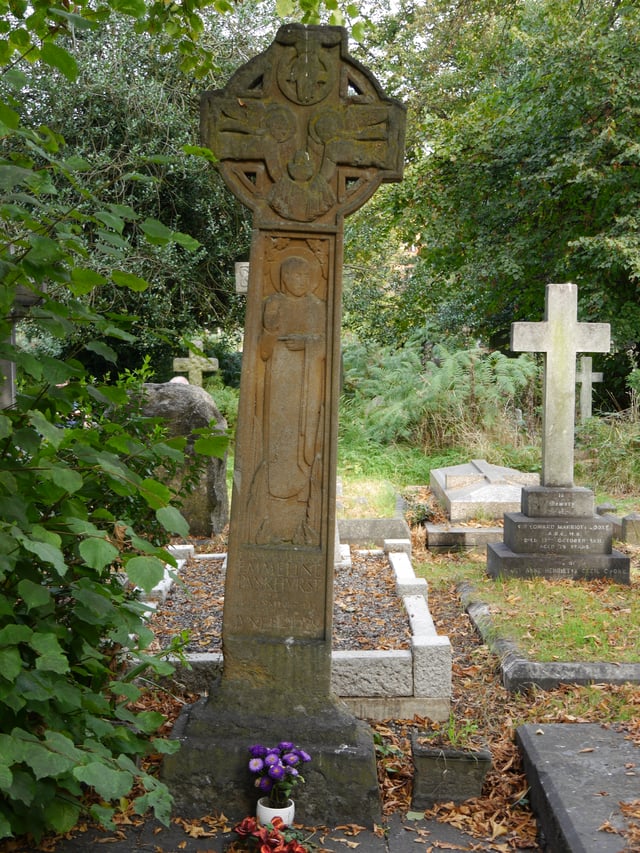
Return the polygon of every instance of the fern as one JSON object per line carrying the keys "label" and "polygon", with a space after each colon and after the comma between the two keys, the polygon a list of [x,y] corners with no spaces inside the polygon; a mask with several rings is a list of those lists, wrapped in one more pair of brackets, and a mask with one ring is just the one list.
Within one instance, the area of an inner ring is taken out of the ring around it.
{"label": "fern", "polygon": [[[527,355],[511,358],[499,352],[475,348],[450,352],[440,345],[434,346],[427,360],[421,336],[416,336],[400,348],[354,344],[345,349],[344,394],[349,399],[352,413],[357,412],[366,439],[377,444],[388,444],[399,441],[414,443],[429,449],[453,447],[468,443],[469,435],[498,438],[505,438],[505,427],[513,433],[524,424],[523,415],[516,415],[516,410],[526,413],[533,427],[539,370],[534,359]],[[507,434],[507,444],[514,436]]]}

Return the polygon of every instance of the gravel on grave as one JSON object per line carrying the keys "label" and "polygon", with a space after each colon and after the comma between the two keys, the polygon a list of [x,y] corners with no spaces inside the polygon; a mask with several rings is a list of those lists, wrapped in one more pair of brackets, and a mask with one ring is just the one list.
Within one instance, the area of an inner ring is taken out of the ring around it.
{"label": "gravel on grave", "polygon": [[[333,650],[389,650],[408,649],[410,645],[410,632],[407,615],[395,589],[395,580],[387,558],[382,552],[360,552],[352,549],[352,566],[336,569],[334,583]],[[149,623],[155,634],[152,649],[166,648],[183,630],[189,630],[189,639],[184,649],[185,653],[221,651],[222,615],[225,573],[222,560],[190,558],[179,573],[180,582],[174,584],[164,603],[159,604]]]}

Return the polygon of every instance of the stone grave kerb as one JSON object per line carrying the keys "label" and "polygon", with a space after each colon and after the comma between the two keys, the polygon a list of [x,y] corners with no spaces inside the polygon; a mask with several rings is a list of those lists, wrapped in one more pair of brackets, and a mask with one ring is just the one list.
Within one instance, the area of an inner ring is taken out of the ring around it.
{"label": "stone grave kerb", "polygon": [[272,45],[237,71],[223,89],[204,93],[201,102],[201,138],[217,158],[217,167],[228,188],[254,212],[223,618],[223,674],[206,701],[186,710],[175,727],[183,749],[165,761],[164,775],[181,807],[196,810],[205,802],[241,818],[256,800],[247,787],[246,749],[255,740],[294,740],[314,755],[301,796],[306,821],[377,820],[379,807],[372,733],[331,694],[331,666],[340,331],[344,217],[364,204],[382,182],[400,180],[403,170],[405,107],[385,94],[369,71],[348,55],[346,29],[290,24],[280,28]]}

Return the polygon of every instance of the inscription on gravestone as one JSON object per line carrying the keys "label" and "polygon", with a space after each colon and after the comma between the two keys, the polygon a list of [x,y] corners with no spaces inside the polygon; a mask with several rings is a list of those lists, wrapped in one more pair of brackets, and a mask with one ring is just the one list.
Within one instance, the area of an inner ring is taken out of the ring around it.
{"label": "inscription on gravestone", "polygon": [[383,181],[398,181],[402,175],[405,110],[400,103],[384,95],[371,73],[348,55],[346,31],[341,28],[285,25],[267,50],[237,71],[223,90],[204,93],[201,105],[201,140],[217,155],[219,172],[233,193],[254,212],[223,621],[224,674],[206,702],[187,711],[175,729],[184,741],[179,755],[166,761],[165,775],[179,802],[192,808],[204,798],[230,814],[246,815],[252,796],[243,786],[246,746],[258,740],[299,740],[316,757],[305,774],[304,815],[313,822],[375,818],[379,811],[374,754],[370,731],[346,712],[330,691],[335,519],[335,483],[344,217],[361,206]]}

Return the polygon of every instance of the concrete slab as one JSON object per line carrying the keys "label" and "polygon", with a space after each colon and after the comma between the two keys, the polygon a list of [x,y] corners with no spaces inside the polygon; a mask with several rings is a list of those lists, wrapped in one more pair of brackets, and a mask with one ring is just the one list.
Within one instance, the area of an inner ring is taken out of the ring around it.
{"label": "concrete slab", "polygon": [[484,460],[475,459],[468,463],[440,469],[433,469],[430,474],[430,486],[437,499],[446,511],[451,521],[459,521],[479,517],[500,518],[504,512],[520,511],[522,486],[539,484],[539,475],[520,471],[506,467],[493,465]]}
{"label": "concrete slab", "polygon": [[637,800],[640,787],[640,750],[621,734],[596,724],[527,724],[517,728],[516,737],[523,756],[525,770],[530,786],[530,799],[548,849],[557,853],[620,853],[624,843],[619,833],[626,826],[619,804]]}

